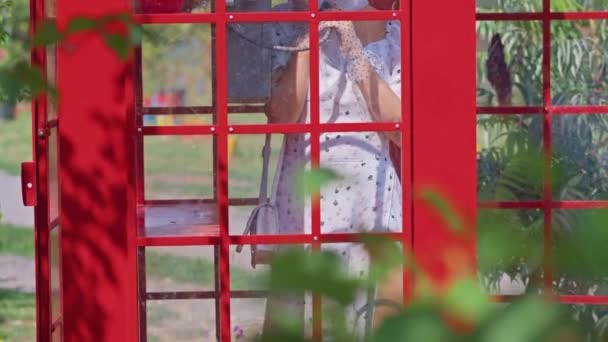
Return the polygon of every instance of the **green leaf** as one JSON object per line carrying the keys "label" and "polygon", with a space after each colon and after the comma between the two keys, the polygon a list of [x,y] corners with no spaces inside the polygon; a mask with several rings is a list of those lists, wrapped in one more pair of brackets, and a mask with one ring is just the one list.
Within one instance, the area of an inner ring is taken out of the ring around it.
{"label": "green leaf", "polygon": [[73,33],[83,31],[91,30],[96,28],[99,27],[99,23],[95,20],[90,18],[84,17],[75,17],[69,22],[67,30],[68,33]]}
{"label": "green leaf", "polygon": [[462,218],[452,207],[444,198],[442,195],[435,191],[430,189],[425,189],[420,192],[420,198],[429,204],[438,211],[438,212],[446,222],[452,231],[459,233],[464,232],[465,224]]}
{"label": "green leaf", "polygon": [[362,283],[349,277],[343,268],[343,264],[337,255],[328,251],[324,251],[309,253],[302,249],[292,249],[277,254],[273,258],[271,265],[270,288],[276,291],[302,293],[309,291],[322,296],[333,300],[344,305],[350,303],[354,298],[356,292],[363,287]]}
{"label": "green leaf", "polygon": [[319,168],[310,170],[302,169],[297,173],[296,178],[296,191],[298,195],[302,198],[313,193],[317,192],[323,185],[335,180],[339,177],[334,171],[330,169]]}
{"label": "green leaf", "polygon": [[129,40],[132,45],[139,45],[142,41],[144,33],[143,30],[142,26],[138,25],[129,25]]}
{"label": "green leaf", "polygon": [[104,34],[104,40],[107,45],[118,54],[119,57],[124,60],[128,58],[130,51],[131,45],[128,39],[121,35],[115,34]]}
{"label": "green leaf", "polygon": [[453,340],[449,331],[441,318],[433,306],[421,306],[388,318],[384,321],[374,334],[371,340],[373,342],[444,342]]}
{"label": "green leaf", "polygon": [[33,39],[33,44],[38,47],[43,46],[55,44],[61,41],[64,37],[59,31],[55,23],[47,20],[42,23],[36,32]]}
{"label": "green leaf", "polygon": [[552,304],[540,298],[529,298],[517,301],[511,304],[503,310],[497,311],[497,315],[487,322],[484,327],[478,335],[480,342],[527,342],[544,341],[560,323],[564,322],[564,313],[557,304]]}
{"label": "green leaf", "polygon": [[493,307],[487,296],[484,293],[477,279],[469,278],[457,281],[450,287],[448,292],[442,301],[443,306],[452,314],[469,322],[479,322],[484,318],[492,311]]}
{"label": "green leaf", "polygon": [[385,279],[388,274],[392,271],[403,266],[405,261],[404,252],[400,245],[396,242],[388,238],[380,236],[361,235],[360,239],[371,258],[369,273],[369,280],[372,284]]}

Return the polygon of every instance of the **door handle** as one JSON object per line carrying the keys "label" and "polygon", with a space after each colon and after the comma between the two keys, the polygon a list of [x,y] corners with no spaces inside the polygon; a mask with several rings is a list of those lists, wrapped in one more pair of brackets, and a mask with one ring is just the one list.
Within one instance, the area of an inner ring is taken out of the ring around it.
{"label": "door handle", "polygon": [[24,206],[32,206],[32,207],[37,205],[37,193],[36,170],[36,164],[33,162],[23,162],[21,165],[21,178],[22,198]]}

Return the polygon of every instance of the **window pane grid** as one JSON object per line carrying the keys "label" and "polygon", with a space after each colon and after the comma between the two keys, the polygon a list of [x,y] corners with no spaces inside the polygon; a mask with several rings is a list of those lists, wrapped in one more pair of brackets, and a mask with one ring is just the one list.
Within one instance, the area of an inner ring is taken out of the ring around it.
{"label": "window pane grid", "polygon": [[[409,127],[409,107],[403,106],[404,122],[392,123],[356,123],[344,124],[319,122],[319,85],[318,20],[401,20],[402,11],[362,12],[317,12],[316,2],[310,2],[310,12],[250,13],[226,12],[225,4],[217,2],[216,13],[176,14],[135,14],[135,21],[142,24],[203,23],[210,24],[214,35],[212,68],[213,80],[213,104],[209,106],[153,107],[143,105],[141,67],[141,50],[136,48],[136,86],[135,121],[137,148],[137,196],[139,206],[201,202],[197,199],[163,200],[147,200],[143,184],[143,139],[148,136],[209,136],[213,138],[213,149],[215,170],[214,198],[202,200],[217,204],[218,211],[217,232],[204,236],[147,236],[140,231],[136,242],[139,250],[152,246],[186,246],[211,245],[218,249],[215,272],[217,280],[215,291],[147,292],[141,280],[145,278],[145,257],[140,253],[138,260],[140,284],[140,335],[146,336],[146,301],[184,299],[215,299],[217,314],[216,319],[218,334],[223,342],[231,339],[230,298],[262,298],[266,293],[258,291],[235,291],[230,288],[230,264],[228,247],[239,244],[291,244],[295,243],[310,244],[314,250],[320,250],[321,243],[358,241],[359,237],[349,234],[322,234],[320,226],[320,201],[318,195],[312,196],[311,225],[312,232],[308,234],[269,236],[243,236],[230,234],[228,212],[229,204],[242,206],[257,204],[257,198],[230,198],[228,193],[229,171],[228,146],[230,136],[241,134],[287,133],[307,133],[311,135],[311,165],[314,169],[320,165],[320,135],[325,132],[378,132],[401,131],[403,140],[412,138],[406,136],[404,128]],[[226,25],[232,22],[264,22],[268,21],[308,21],[311,34],[310,81],[310,124],[233,124],[228,121],[228,113],[262,113],[264,107],[260,105],[227,105],[226,52]],[[178,115],[201,114],[214,116],[214,124],[206,125],[171,126],[155,125],[147,126],[142,123],[144,115]],[[313,299],[313,334],[317,340],[321,340],[321,299],[316,295]],[[409,222],[403,221],[403,232],[379,234],[410,245]],[[408,140],[402,149],[402,160],[409,160],[411,147]],[[403,191],[403,207],[409,212],[411,204],[410,195]],[[410,186],[410,178],[404,169],[404,187]],[[141,211],[138,215],[139,227],[143,226],[144,217]],[[402,53],[402,65],[407,65],[408,55]],[[402,94],[409,96],[409,87],[403,87]],[[402,39],[409,44],[409,35],[403,34]],[[402,32],[407,33],[406,28],[402,24]]]}
{"label": "window pane grid", "polygon": [[[608,113],[608,105],[557,105],[553,103],[551,86],[552,80],[552,48],[555,43],[552,39],[552,24],[561,21],[588,20],[608,20],[608,10],[597,11],[565,12],[551,11],[550,0],[543,0],[543,11],[535,12],[489,13],[485,12],[476,14],[476,22],[518,21],[522,22],[535,21],[542,21],[542,31],[543,35],[542,48],[542,89],[543,106],[520,106],[504,107],[477,106],[477,115],[511,116],[521,114],[536,116],[542,119],[543,130],[542,135],[543,145],[542,149],[543,159],[543,193],[542,200],[532,201],[496,201],[486,200],[478,202],[478,208],[485,209],[539,209],[543,211],[543,276],[544,291],[549,295],[554,292],[552,262],[552,217],[555,211],[561,209],[608,209],[608,201],[602,200],[563,200],[555,198],[552,169],[554,147],[552,122],[558,117],[576,115],[583,116]],[[597,304],[608,305],[608,296],[596,295],[563,295],[555,294],[550,297],[563,304]],[[521,297],[516,295],[497,296],[491,296],[496,302],[509,302]]]}

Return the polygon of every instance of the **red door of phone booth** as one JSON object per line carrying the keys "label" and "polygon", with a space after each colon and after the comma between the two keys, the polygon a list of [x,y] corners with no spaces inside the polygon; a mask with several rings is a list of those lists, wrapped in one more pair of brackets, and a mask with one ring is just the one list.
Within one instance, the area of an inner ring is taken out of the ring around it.
{"label": "red door of phone booth", "polygon": [[[354,240],[356,235],[346,232],[326,232],[322,225],[333,213],[323,211],[324,192],[307,199],[305,216],[311,228],[307,233],[243,236],[244,221],[257,200],[264,134],[273,133],[273,166],[284,134],[312,136],[307,164],[323,167],[330,154],[325,142],[357,135],[368,137],[397,133],[401,137],[400,193],[396,194],[399,219],[386,210],[386,222],[397,222],[398,229],[385,234],[413,253],[439,286],[455,275],[445,258],[462,258],[465,268],[474,268],[475,245],[473,232],[476,211],[474,17],[474,3],[407,1],[381,11],[338,12],[321,10],[312,2],[297,11],[270,11],[261,3],[188,2],[185,13],[150,2],[151,13],[135,13],[128,0],[94,2],[79,0],[56,0],[56,21],[61,28],[77,15],[96,16],[124,12],[134,13],[134,20],[157,34],[157,39],[144,37],[127,62],[120,60],[97,33],[71,38],[57,49],[58,118],[49,119],[43,99],[37,102],[37,129],[53,130],[59,149],[60,204],[60,238],[61,310],[53,317],[47,309],[53,292],[39,291],[39,339],[122,341],[179,339],[231,341],[259,331],[264,315],[264,288],[258,282],[265,268],[251,269],[247,253],[236,253],[237,244],[312,245],[315,250]],[[398,51],[399,78],[393,91],[401,97],[402,119],[386,122],[358,119],[347,122],[328,120],[323,111],[324,62],[319,46],[318,25],[332,20],[375,20],[395,23],[392,51]],[[266,124],[263,100],[269,93],[273,67],[268,49],[247,50],[247,42],[233,40],[247,33],[265,34],[255,25],[266,22],[301,22],[310,28],[309,120],[301,123]],[[430,187],[442,192],[463,215],[471,234],[453,236],[436,210],[418,198],[418,191]],[[417,293],[410,273],[403,271],[401,290],[406,300]],[[44,161],[53,155],[44,151],[37,154],[39,181],[47,174]],[[45,287],[48,258],[45,254],[38,269],[40,290]],[[361,163],[359,159],[333,160],[344,173]],[[322,335],[322,319],[312,319],[309,332],[318,338]],[[39,20],[51,2],[35,1],[34,12]],[[305,310],[316,312],[322,302],[315,297]],[[38,235],[38,253],[45,253],[45,237]],[[54,209],[37,208],[38,221]],[[49,326],[60,326],[62,331],[51,336]],[[40,135],[35,142],[39,145],[51,141]],[[50,196],[39,186],[39,198]],[[39,235],[46,226],[37,221]]]}

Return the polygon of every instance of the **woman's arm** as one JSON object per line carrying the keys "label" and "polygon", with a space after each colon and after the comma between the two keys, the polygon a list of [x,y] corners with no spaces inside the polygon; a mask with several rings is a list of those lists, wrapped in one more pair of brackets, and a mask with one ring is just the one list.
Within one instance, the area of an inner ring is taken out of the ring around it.
{"label": "woman's arm", "polygon": [[265,106],[265,112],[270,123],[293,123],[298,121],[304,111],[308,94],[310,65],[309,67],[309,51],[298,52],[293,54],[290,59],[278,82],[273,87],[270,99]]}
{"label": "woman's arm", "polygon": [[[390,87],[375,71],[370,71],[367,77],[356,82],[366,102],[368,109],[376,121],[383,122],[399,122],[401,119],[401,99]],[[387,132],[386,134],[389,139],[399,146],[401,146],[400,132]]]}
{"label": "woman's arm", "polygon": [[[371,65],[368,58],[363,51],[363,46],[358,34],[357,29],[365,36],[367,41],[372,40],[380,36],[385,34],[385,24],[381,21],[379,26],[377,22],[357,22],[357,24],[349,21],[338,21],[334,22],[328,22],[327,26],[336,29],[340,38],[340,50],[342,54],[347,60],[347,71],[353,81],[360,89],[366,102],[368,109],[375,121],[386,122],[399,122],[401,117],[401,102],[400,97],[395,94],[388,84],[375,71]],[[385,134],[393,142],[399,146],[402,146],[399,132],[390,132]]]}

